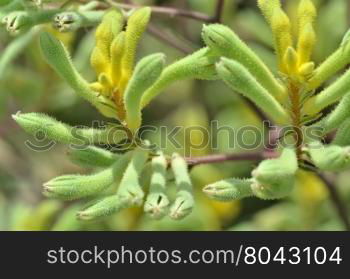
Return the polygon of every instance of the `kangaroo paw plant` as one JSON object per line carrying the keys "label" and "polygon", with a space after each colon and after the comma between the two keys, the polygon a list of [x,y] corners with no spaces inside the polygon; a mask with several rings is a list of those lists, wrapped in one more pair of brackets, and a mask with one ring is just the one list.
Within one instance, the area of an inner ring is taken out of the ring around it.
{"label": "kangaroo paw plant", "polygon": [[[264,199],[278,199],[287,196],[293,188],[295,178],[298,168],[303,168],[306,162],[311,166],[322,171],[340,171],[349,167],[348,126],[348,120],[350,109],[349,95],[350,71],[345,72],[342,76],[329,85],[325,86],[326,82],[347,65],[350,61],[350,46],[347,33],[337,50],[318,66],[312,61],[312,54],[317,41],[314,26],[316,15],[316,10],[312,0],[301,0],[297,12],[297,38],[293,36],[291,21],[283,10],[279,0],[258,0],[258,6],[271,28],[279,72],[278,76],[274,76],[268,68],[250,48],[242,42],[234,32],[224,25],[216,24],[204,26],[203,31],[203,39],[211,51],[222,58],[216,65],[216,69],[219,76],[230,88],[250,99],[276,123],[280,125],[289,125],[293,130],[294,143],[292,147],[284,148],[279,158],[263,160],[252,173],[252,177],[244,180],[235,178],[220,181],[209,185],[204,188],[204,192],[213,199],[228,201],[253,196]],[[319,140],[307,138],[306,129],[318,128],[321,138],[334,130],[338,131],[335,139],[328,145],[323,145]],[[335,107],[330,113],[324,112],[331,106]]]}
{"label": "kangaroo paw plant", "polygon": [[[44,184],[44,193],[47,197],[74,200],[90,197],[99,198],[90,202],[88,206],[77,214],[79,219],[88,220],[112,214],[128,207],[141,206],[149,185],[149,192],[143,209],[152,217],[158,219],[168,215],[173,219],[181,219],[190,214],[194,205],[192,186],[185,159],[175,153],[170,159],[160,151],[154,151],[146,147],[137,136],[142,120],[141,110],[164,88],[175,81],[189,78],[216,79],[215,56],[207,49],[203,49],[165,68],[165,55],[161,53],[153,54],[143,58],[134,66],[137,46],[151,16],[151,9],[146,7],[134,11],[127,16],[115,8],[100,16],[101,12],[95,12],[91,18],[100,18],[101,22],[96,30],[96,45],[91,54],[91,64],[96,73],[97,81],[89,82],[81,76],[75,67],[64,44],[48,32],[43,32],[40,36],[40,44],[43,55],[48,63],[75,92],[90,103],[104,116],[117,120],[119,124],[109,123],[104,129],[84,128],[76,128],[41,113],[18,113],[12,117],[26,131],[34,135],[39,131],[44,132],[46,138],[58,142],[69,144],[73,149],[69,156],[73,162],[83,166],[102,168],[100,172],[89,175],[64,175],[53,179]],[[54,26],[63,31],[74,29],[73,23],[81,22],[72,13],[61,12],[54,17]],[[115,153],[93,146],[93,144],[118,144],[124,140],[131,141],[122,153]],[[177,191],[174,201],[171,202],[167,195],[168,166],[170,166],[176,181]],[[139,179],[147,177],[147,172],[151,172],[148,184],[143,186]],[[77,148],[80,143],[84,143],[84,148]],[[69,26],[64,21],[69,21]]]}
{"label": "kangaroo paw plant", "polygon": [[[282,129],[288,127],[288,132],[279,135],[277,148],[263,149],[257,165],[249,170],[248,177],[237,177],[225,179],[212,183],[206,182],[203,191],[209,198],[221,201],[231,201],[251,197],[267,200],[286,198],[292,192],[301,169],[318,173],[324,171],[338,172],[350,168],[350,69],[340,74],[350,62],[350,30],[336,50],[318,65],[313,58],[315,47],[319,47],[315,30],[316,9],[312,0],[300,0],[294,20],[290,19],[279,0],[258,0],[257,4],[271,31],[278,72],[270,68],[251,47],[240,39],[228,26],[208,20],[203,26],[201,35],[204,45],[186,56],[172,63],[166,64],[166,54],[154,53],[138,58],[137,51],[151,18],[152,8],[138,6],[127,11],[118,8],[118,4],[111,1],[83,1],[79,4],[74,1],[37,1],[13,0],[0,6],[0,20],[11,35],[18,36],[8,45],[0,59],[0,73],[32,39],[38,37],[42,55],[45,60],[70,89],[90,104],[104,117],[111,121],[102,128],[73,127],[42,113],[17,113],[12,117],[25,131],[33,135],[43,131],[47,139],[71,146],[68,157],[76,165],[97,170],[90,174],[74,174],[59,176],[43,184],[43,194],[50,198],[68,200],[89,199],[88,204],[76,214],[80,220],[90,220],[110,215],[126,208],[139,207],[152,218],[159,219],[168,216],[176,221],[191,214],[195,203],[193,186],[189,174],[190,166],[195,165],[196,159],[176,152],[168,154],[140,136],[143,120],[142,113],[151,101],[175,82],[187,80],[204,80],[208,83],[222,81],[229,89],[240,94],[271,121]],[[62,40],[63,33],[94,27],[94,45],[89,59],[94,78],[84,76],[71,57],[72,50]],[[175,195],[170,195],[168,186],[174,184]],[[317,137],[309,131],[317,131]]]}

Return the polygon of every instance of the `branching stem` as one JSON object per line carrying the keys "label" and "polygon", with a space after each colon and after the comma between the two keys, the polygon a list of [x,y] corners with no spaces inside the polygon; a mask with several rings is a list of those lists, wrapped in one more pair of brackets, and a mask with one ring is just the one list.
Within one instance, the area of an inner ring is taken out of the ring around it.
{"label": "branching stem", "polygon": [[273,158],[278,156],[279,155],[275,152],[271,151],[266,151],[262,152],[254,152],[240,153],[218,154],[210,155],[206,156],[192,157],[187,157],[185,158],[189,166],[194,166],[202,164],[207,164],[224,162],[229,161],[260,161],[269,158]]}
{"label": "branching stem", "polygon": [[[178,16],[193,19],[199,21],[209,22],[213,22],[215,18],[199,12],[194,11],[190,11],[169,7],[168,7],[151,6],[152,12],[157,13],[169,15],[169,16],[174,17]],[[117,3],[112,0],[106,0],[106,2],[112,6],[125,9],[133,9],[140,6],[139,5],[135,4],[133,4]],[[220,7],[220,11],[219,16],[221,13],[221,9]],[[222,2],[224,1],[220,1],[218,2]]]}

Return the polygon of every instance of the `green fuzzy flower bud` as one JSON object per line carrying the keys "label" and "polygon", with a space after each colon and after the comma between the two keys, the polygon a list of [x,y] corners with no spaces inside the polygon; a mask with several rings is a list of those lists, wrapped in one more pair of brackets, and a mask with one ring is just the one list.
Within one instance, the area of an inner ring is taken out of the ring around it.
{"label": "green fuzzy flower bud", "polygon": [[253,193],[251,188],[252,180],[250,179],[242,179],[233,178],[229,179],[223,180],[207,185],[203,190],[203,191],[209,198],[220,201],[231,201],[253,196]]}
{"label": "green fuzzy flower bud", "polygon": [[118,212],[124,208],[126,207],[126,202],[121,200],[115,195],[111,196],[109,196],[100,200],[96,202],[92,205],[81,211],[77,213],[77,216],[79,220],[84,220],[86,221],[95,219],[105,217]]}
{"label": "green fuzzy flower bud", "polygon": [[279,199],[285,197],[292,191],[295,181],[295,174],[298,168],[298,163],[296,155],[294,149],[285,148],[282,153],[280,157],[276,159],[270,159],[262,161],[256,169],[252,173],[254,181],[251,187],[254,195],[262,199]]}
{"label": "green fuzzy flower bud", "polygon": [[93,146],[87,146],[86,148],[80,149],[73,149],[68,152],[68,156],[71,161],[76,164],[83,167],[109,167],[115,163],[121,156],[120,154],[113,153],[107,150]]}
{"label": "green fuzzy flower bud", "polygon": [[171,84],[177,81],[191,79],[197,79],[210,80],[217,79],[217,76],[215,68],[215,64],[218,59],[218,55],[213,55],[211,51],[207,48],[203,48],[188,56],[183,58],[176,62],[166,67],[163,71],[159,78],[144,94],[142,98],[142,107],[145,107],[154,98],[159,94]]}
{"label": "green fuzzy flower bud", "polygon": [[345,39],[340,47],[330,56],[317,68],[316,68],[312,77],[308,82],[310,91],[319,87],[326,81],[333,76],[339,71],[345,67],[346,65],[350,63],[350,47],[349,40]]}
{"label": "green fuzzy flower bud", "polygon": [[23,9],[22,0],[14,0],[10,1],[5,1],[0,8],[0,22],[4,22],[3,21],[2,19],[12,12],[14,11],[18,11]]}
{"label": "green fuzzy flower bud", "polygon": [[344,96],[334,110],[328,115],[324,118],[318,123],[314,124],[316,126],[318,125],[324,129],[324,134],[331,132],[333,130],[338,128],[344,121],[350,117],[350,95],[349,93],[345,96]]}
{"label": "green fuzzy flower bud", "polygon": [[127,22],[127,24],[125,36],[126,36],[125,41],[125,53],[122,60],[122,67],[125,72],[125,76],[129,77],[133,70],[135,62],[135,58],[137,47],[142,36],[146,29],[151,16],[151,8],[147,7],[143,7],[134,11],[130,16]]}
{"label": "green fuzzy flower bud", "polygon": [[147,89],[158,79],[163,69],[165,61],[165,57],[164,54],[159,53],[150,55],[144,58],[137,64],[131,79],[128,83],[124,97],[124,101],[126,112],[126,122],[129,129],[134,132],[140,127],[141,123],[141,100],[142,96]]}
{"label": "green fuzzy flower bud", "polygon": [[41,10],[39,11],[15,11],[4,16],[1,21],[5,24],[8,32],[13,35],[17,35],[26,31],[31,28],[35,25],[46,23],[51,21],[56,13],[60,10]]}
{"label": "green fuzzy flower bud", "polygon": [[107,117],[116,118],[117,112],[114,102],[95,92],[90,89],[89,83],[85,80],[81,76],[75,68],[72,62],[67,50],[61,42],[54,37],[48,33],[43,33],[40,37],[40,42],[42,51],[46,60],[53,68],[71,87],[78,95],[85,99],[97,108],[101,113]]}
{"label": "green fuzzy flower bud", "polygon": [[332,142],[333,145],[344,146],[349,146],[350,144],[350,118],[345,121],[341,125],[338,129],[335,137],[333,141]]}
{"label": "green fuzzy flower bud", "polygon": [[203,27],[202,35],[203,39],[208,47],[219,55],[232,59],[242,64],[261,85],[271,94],[279,100],[283,100],[286,96],[286,91],[280,83],[276,79],[267,67],[255,53],[243,42],[239,38],[232,30],[225,26],[220,24],[214,24]]}
{"label": "green fuzzy flower bud", "polygon": [[36,135],[41,132],[47,139],[67,144],[80,145],[90,145],[96,143],[112,143],[117,144],[127,136],[124,130],[111,128],[102,129],[82,128],[76,128],[68,125],[56,120],[53,118],[41,113],[16,113],[18,114],[12,115],[13,119],[27,132],[32,135]]}
{"label": "green fuzzy flower bud", "polygon": [[61,32],[70,32],[78,30],[80,28],[86,27],[93,26],[97,25],[102,19],[104,12],[102,11],[83,11],[85,12],[77,11],[79,12],[72,11],[69,11],[56,14],[53,19],[53,26]]}
{"label": "green fuzzy flower bud", "polygon": [[33,23],[31,19],[26,11],[16,11],[9,14],[2,19],[2,24],[6,25],[6,28],[9,33],[13,35],[17,35],[28,29],[32,26]]}
{"label": "green fuzzy flower bud", "polygon": [[148,152],[140,149],[137,149],[133,152],[131,160],[125,171],[121,180],[117,194],[118,199],[123,201],[130,206],[140,206],[142,203],[144,197],[144,193],[140,185],[139,181],[139,177],[146,162],[148,158]]}
{"label": "green fuzzy flower bud", "polygon": [[310,144],[308,150],[310,154],[311,158],[313,162],[320,170],[327,171],[341,171],[350,168],[350,147],[344,147],[333,145],[325,146],[318,142],[313,142],[315,143]]}
{"label": "green fuzzy flower bud", "polygon": [[350,91],[350,69],[344,75],[327,88],[320,93],[315,96],[311,98],[305,103],[304,108],[305,113],[313,115],[317,113],[327,107],[336,102],[346,94]]}
{"label": "green fuzzy flower bud", "polygon": [[182,219],[189,215],[192,211],[194,206],[194,200],[192,190],[192,183],[188,171],[187,164],[184,158],[174,153],[171,164],[172,170],[174,174],[177,188],[177,191],[174,203],[171,205],[169,214],[170,218],[177,220]]}
{"label": "green fuzzy flower bud", "polygon": [[66,200],[71,200],[78,199],[98,194],[109,187],[113,182],[113,168],[109,168],[105,170],[95,174],[89,175],[66,175],[55,178],[49,181],[44,184],[44,193],[47,197],[54,198],[58,198]]}
{"label": "green fuzzy flower bud", "polygon": [[149,214],[152,218],[156,219],[160,219],[166,215],[168,211],[168,207],[170,202],[165,192],[166,182],[166,178],[167,162],[165,156],[161,153],[160,155],[153,158],[152,161],[152,170],[153,172],[151,177],[149,194],[148,195],[144,205],[144,211]]}
{"label": "green fuzzy flower bud", "polygon": [[282,107],[274,97],[269,94],[267,90],[262,87],[258,82],[244,66],[238,62],[227,58],[222,58],[220,62],[217,65],[217,71],[219,75],[228,86],[233,89],[237,91],[248,98],[252,101],[278,123],[287,123],[289,118],[287,111]]}
{"label": "green fuzzy flower bud", "polygon": [[55,178],[44,184],[44,194],[49,197],[55,198],[59,198],[67,200],[72,200],[86,197],[98,194],[102,192],[106,189],[113,184],[119,183],[127,166],[131,157],[131,153],[129,152],[121,155],[119,159],[115,161],[113,165],[97,173],[89,175],[66,175]]}

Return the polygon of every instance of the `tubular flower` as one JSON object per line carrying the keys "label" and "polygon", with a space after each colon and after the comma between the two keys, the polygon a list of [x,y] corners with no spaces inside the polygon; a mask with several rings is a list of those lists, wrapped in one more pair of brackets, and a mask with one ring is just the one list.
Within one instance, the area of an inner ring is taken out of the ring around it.
{"label": "tubular flower", "polygon": [[284,11],[282,10],[280,1],[274,1],[258,0],[258,4],[261,10],[271,27],[275,43],[276,52],[279,63],[279,69],[282,73],[287,75],[300,82],[305,82],[311,75],[314,69],[314,65],[311,60],[311,56],[316,40],[313,24],[316,17],[316,10],[314,5],[311,0],[301,0],[298,9],[298,35],[296,49],[293,45],[293,41],[291,29],[291,24],[290,20]]}
{"label": "tubular flower", "polygon": [[[138,43],[149,21],[151,14],[151,9],[147,7],[134,11],[125,23],[123,14],[119,11],[113,10],[107,13],[103,18],[102,22],[98,27],[95,34],[96,44],[91,56],[91,64],[95,71],[97,76],[97,81],[90,84],[91,89],[112,100],[116,105],[118,119],[124,121],[126,113],[123,102],[123,98],[128,83],[133,73],[135,60],[135,54]],[[123,28],[126,23],[126,29]]]}

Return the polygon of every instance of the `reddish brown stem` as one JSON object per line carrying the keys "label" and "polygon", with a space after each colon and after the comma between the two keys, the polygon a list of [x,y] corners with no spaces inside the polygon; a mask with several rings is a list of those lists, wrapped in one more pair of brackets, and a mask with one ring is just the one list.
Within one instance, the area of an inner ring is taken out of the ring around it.
{"label": "reddish brown stem", "polygon": [[[168,15],[172,17],[178,16],[193,19],[198,21],[211,22],[213,21],[213,17],[207,15],[199,12],[194,11],[190,11],[169,7],[168,7],[151,6],[152,12],[157,13],[164,14]],[[111,0],[106,0],[106,2],[113,6],[126,9],[131,9],[141,6],[136,4],[131,4],[117,3]]]}
{"label": "reddish brown stem", "polygon": [[292,82],[290,82],[289,87],[290,92],[291,110],[291,115],[294,132],[295,143],[297,155],[298,159],[300,159],[302,154],[302,150],[303,138],[301,123],[301,113],[300,94],[300,90],[299,86]]}
{"label": "reddish brown stem", "polygon": [[216,23],[220,23],[221,21],[222,14],[225,2],[225,0],[217,0],[217,2],[215,14],[212,19],[211,22]]}
{"label": "reddish brown stem", "polygon": [[243,153],[221,154],[217,154],[205,156],[193,157],[187,157],[185,158],[189,166],[194,166],[202,164],[207,164],[224,162],[229,161],[260,161],[269,158],[273,158],[277,157],[277,153],[275,152],[270,152],[267,151],[263,152],[251,152]]}

